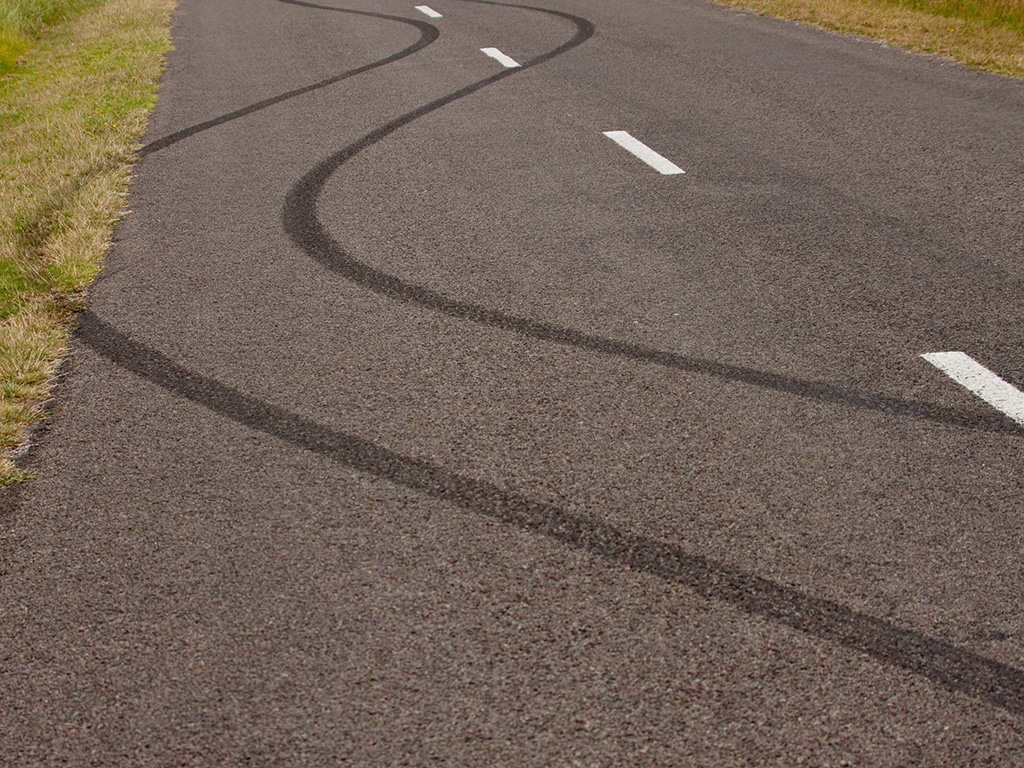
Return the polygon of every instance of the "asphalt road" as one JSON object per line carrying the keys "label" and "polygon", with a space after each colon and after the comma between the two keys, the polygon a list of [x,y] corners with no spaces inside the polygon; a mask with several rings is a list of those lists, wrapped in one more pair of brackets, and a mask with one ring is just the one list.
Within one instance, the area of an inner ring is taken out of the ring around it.
{"label": "asphalt road", "polygon": [[[409,1],[182,0],[174,21],[175,44],[115,245],[75,336],[51,418],[25,461],[40,478],[4,495],[0,522],[0,764],[14,766],[357,766],[1024,765],[1024,427],[920,356],[959,351],[1024,390],[1024,83],[781,21],[689,0],[545,0],[543,8],[460,0],[431,0],[432,16]],[[686,172],[661,174],[603,134],[623,130]]]}

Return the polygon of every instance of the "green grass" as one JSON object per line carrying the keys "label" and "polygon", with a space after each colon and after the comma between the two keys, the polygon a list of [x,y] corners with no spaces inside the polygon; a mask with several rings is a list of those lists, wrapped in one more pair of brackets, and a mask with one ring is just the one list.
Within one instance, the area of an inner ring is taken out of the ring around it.
{"label": "green grass", "polygon": [[891,5],[959,21],[966,24],[1001,27],[1013,31],[1024,33],[1024,3],[1017,0],[888,0]]}
{"label": "green grass", "polygon": [[88,9],[99,4],[103,0],[0,0],[0,76],[14,70],[20,60],[35,44],[48,27],[58,23],[69,21]]}

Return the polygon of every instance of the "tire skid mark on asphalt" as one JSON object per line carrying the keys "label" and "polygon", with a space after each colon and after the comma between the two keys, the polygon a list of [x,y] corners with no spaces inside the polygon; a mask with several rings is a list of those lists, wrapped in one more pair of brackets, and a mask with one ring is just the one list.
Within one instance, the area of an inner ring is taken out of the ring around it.
{"label": "tire skid mark on asphalt", "polygon": [[604,523],[451,471],[418,458],[401,454],[356,435],[335,431],[278,406],[263,401],[183,367],[161,353],[140,344],[106,324],[90,310],[83,313],[75,337],[118,367],[237,423],[350,468],[510,526],[542,536],[632,570],[666,579],[710,600],[714,600],[818,638],[870,656],[881,663],[915,673],[948,690],[976,697],[1018,716],[1024,716],[1024,671],[957,647],[949,643],[803,592],[659,540],[630,533]]}
{"label": "tire skid mark on asphalt", "polygon": [[438,39],[440,32],[436,27],[424,21],[374,12],[351,10],[296,0],[277,0],[282,3],[398,22],[416,27],[420,32],[420,38],[413,44],[392,55],[319,81],[275,96],[176,132],[146,144],[139,152],[141,158],[209,129],[235,120],[301,95],[326,87],[409,56],[426,47]]}
{"label": "tire skid mark on asphalt", "polygon": [[[75,337],[119,367],[229,419],[349,467],[503,523],[544,536],[634,570],[662,577],[706,597],[870,656],[884,664],[915,673],[951,691],[967,694],[1024,717],[1024,672],[943,641],[783,585],[658,540],[624,532],[612,526],[397,453],[358,436],[337,432],[286,410],[247,395],[177,364],[162,354],[136,343],[87,310],[81,317]],[[390,121],[316,165],[289,191],[284,208],[284,224],[294,242],[328,269],[380,295],[533,338],[706,375],[817,400],[969,428],[1020,434],[1022,430],[1004,420],[982,419],[955,410],[709,361],[595,336],[457,300],[402,280],[353,259],[335,243],[315,215],[316,201],[330,176],[355,155],[423,116],[521,70],[507,69]],[[524,70],[580,45],[595,33],[591,22],[559,11],[481,0],[464,1],[532,10],[566,18],[577,25],[577,34],[563,45],[522,65]],[[323,82],[224,116],[150,144],[150,153],[200,131],[329,83]],[[333,82],[404,56],[426,45],[424,38],[395,56],[339,76]],[[280,1],[311,7],[343,10],[292,0]],[[408,19],[367,13],[411,24]]]}
{"label": "tire skid mark on asphalt", "polygon": [[284,229],[292,240],[309,256],[348,281],[386,297],[471,322],[498,328],[531,338],[704,375],[836,405],[978,430],[1019,435],[1024,434],[1020,426],[1004,418],[987,414],[969,413],[928,403],[814,381],[684,355],[593,335],[471,303],[407,282],[394,275],[375,268],[351,256],[330,235],[316,214],[318,200],[329,179],[349,160],[414,121],[501,80],[549,60],[582,44],[595,33],[590,21],[563,12],[484,0],[461,1],[538,11],[567,19],[577,26],[577,35],[557,48],[536,57],[514,69],[508,69],[471,84],[391,120],[321,161],[303,176],[288,193],[283,212]]}
{"label": "tire skid mark on asphalt", "polygon": [[[293,240],[332,271],[378,294],[464,319],[497,327],[529,337],[736,382],[812,400],[981,431],[1020,434],[1021,428],[1001,417],[984,416],[959,410],[821,382],[785,376],[767,371],[686,356],[629,343],[599,337],[456,300],[412,284],[350,258],[327,234],[317,220],[303,221],[303,211],[290,216],[286,202],[286,229],[290,217],[294,223]],[[425,22],[384,14],[352,10],[297,0],[278,0],[286,4],[373,17],[410,24],[422,30],[420,40],[396,54],[308,86],[290,91],[150,142],[139,152],[142,157],[206,130],[411,55],[439,38],[439,29]],[[300,191],[313,196],[310,214],[326,178],[315,188],[299,190],[304,181],[309,186],[326,171],[333,173],[338,166],[359,152],[420,116],[516,72],[511,68],[399,118],[369,134],[312,169],[289,193],[289,201]],[[583,42],[579,33],[570,42],[519,67],[525,69],[553,57]],[[528,6],[513,6],[552,14],[574,20],[569,14]],[[462,0],[484,4],[507,5],[486,0]]]}

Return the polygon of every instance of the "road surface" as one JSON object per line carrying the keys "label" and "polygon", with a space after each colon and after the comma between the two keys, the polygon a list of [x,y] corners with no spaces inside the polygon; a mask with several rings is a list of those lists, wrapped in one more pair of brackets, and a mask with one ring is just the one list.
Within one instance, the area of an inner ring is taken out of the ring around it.
{"label": "road surface", "polygon": [[1018,398],[1024,385],[1024,84],[865,41],[691,0],[544,0],[535,6],[472,0],[303,2],[299,0],[182,0],[174,19],[174,46],[130,192],[130,208],[74,337],[51,417],[26,460],[40,478],[5,494],[0,515],[0,763],[12,766],[450,766],[1024,765],[1024,415]]}

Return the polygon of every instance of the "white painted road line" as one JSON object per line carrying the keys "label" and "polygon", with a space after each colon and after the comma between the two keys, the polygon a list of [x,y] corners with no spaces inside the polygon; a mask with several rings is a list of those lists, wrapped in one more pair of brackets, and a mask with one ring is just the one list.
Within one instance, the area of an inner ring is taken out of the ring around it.
{"label": "white painted road line", "polygon": [[950,352],[932,353],[920,355],[927,361],[941,370],[960,384],[1022,426],[1024,426],[1024,393],[1005,381],[963,352]]}
{"label": "white painted road line", "polygon": [[603,134],[643,161],[663,174],[667,175],[676,174],[684,174],[685,171],[629,134],[625,131],[608,131]]}
{"label": "white painted road line", "polygon": [[431,18],[442,18],[442,15],[428,6],[424,5],[416,6],[416,9]]}
{"label": "white painted road line", "polygon": [[484,48],[480,50],[488,56],[497,60],[504,66],[508,68],[516,68],[522,66],[517,62],[509,57],[496,48]]}

